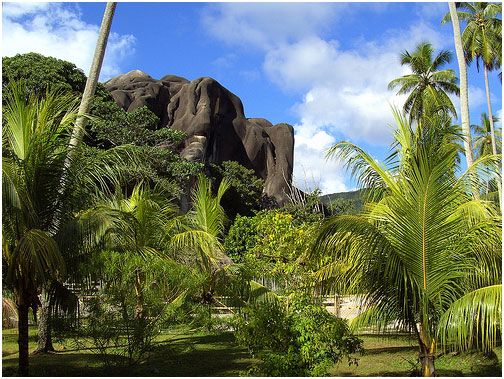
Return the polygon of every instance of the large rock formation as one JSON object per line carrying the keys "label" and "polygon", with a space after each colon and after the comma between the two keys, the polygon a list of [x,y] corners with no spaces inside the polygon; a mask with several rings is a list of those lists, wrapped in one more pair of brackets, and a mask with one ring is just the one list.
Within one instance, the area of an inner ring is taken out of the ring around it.
{"label": "large rock formation", "polygon": [[110,91],[115,100],[123,109],[130,111],[145,105],[161,119],[162,126],[184,131],[188,136],[180,150],[181,155],[192,161],[220,164],[225,161],[236,161],[248,168],[254,170],[257,176],[265,180],[264,194],[274,198],[280,206],[287,200],[285,193],[292,178],[294,137],[292,126],[284,123],[273,125],[267,120],[259,118],[245,118],[241,100],[213,79],[206,77],[196,79],[192,81],[172,75],[168,75],[159,80],[154,79],[139,70],[135,70],[126,74],[118,75],[105,83],[106,88]]}

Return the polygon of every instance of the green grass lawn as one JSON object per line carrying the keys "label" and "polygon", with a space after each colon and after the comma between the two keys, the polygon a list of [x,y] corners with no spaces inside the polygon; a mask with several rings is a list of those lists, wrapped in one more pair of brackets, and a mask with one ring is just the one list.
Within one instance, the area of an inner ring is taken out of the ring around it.
{"label": "green grass lawn", "polygon": [[[34,376],[239,376],[255,363],[245,349],[237,346],[231,333],[208,334],[181,329],[172,332],[161,334],[149,361],[131,368],[118,367],[110,369],[104,368],[100,360],[89,350],[76,351],[69,345],[55,344],[56,353],[30,356],[30,373]],[[331,369],[330,374],[334,376],[409,376],[416,363],[417,351],[415,341],[405,336],[396,336],[386,339],[375,336],[362,336],[367,354],[359,357],[359,366],[347,366],[344,362]],[[468,353],[455,356],[451,354],[439,357],[436,361],[436,368],[439,376],[501,376],[502,348],[498,346],[492,358],[479,353]],[[17,371],[17,329],[4,329],[2,337],[2,376],[15,376]],[[30,351],[36,348],[36,327],[30,327]]]}
{"label": "green grass lawn", "polygon": [[[331,376],[410,376],[413,370],[421,368],[417,360],[418,354],[417,340],[409,336],[393,335],[386,338],[370,335],[360,336],[364,341],[365,354],[359,357],[358,366],[349,366],[344,363],[339,364],[330,371]],[[454,377],[463,376],[496,376],[501,377],[502,369],[502,347],[497,347],[491,357],[485,355],[481,353],[465,353],[457,355],[451,354],[442,355],[435,360],[436,373],[440,376],[450,376]]]}

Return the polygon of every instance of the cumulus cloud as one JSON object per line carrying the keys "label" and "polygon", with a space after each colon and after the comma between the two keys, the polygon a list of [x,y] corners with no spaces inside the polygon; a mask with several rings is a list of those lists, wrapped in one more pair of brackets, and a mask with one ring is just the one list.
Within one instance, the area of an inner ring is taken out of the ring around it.
{"label": "cumulus cloud", "polygon": [[[47,56],[51,56],[72,62],[87,74],[90,67],[98,35],[99,25],[89,24],[83,21],[80,14],[75,8],[62,3],[3,3],[2,14],[2,56],[11,56],[20,53],[36,52]],[[101,72],[100,80],[105,80],[121,72],[120,67],[121,63],[134,52],[135,39],[133,35],[122,35],[112,32],[109,37],[107,48]]]}

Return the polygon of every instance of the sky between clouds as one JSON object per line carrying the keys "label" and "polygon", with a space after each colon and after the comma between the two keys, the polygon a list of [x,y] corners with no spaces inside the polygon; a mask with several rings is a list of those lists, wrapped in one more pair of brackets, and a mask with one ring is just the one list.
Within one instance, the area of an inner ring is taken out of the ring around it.
{"label": "sky between clouds", "polygon": [[[169,4],[118,3],[100,81],[139,68],[157,79],[169,73],[193,80],[200,76],[211,76],[242,99],[247,117],[265,117],[274,123],[287,122],[295,127],[295,159],[294,174],[299,186],[319,187],[324,194],[354,189],[355,185],[340,163],[324,159],[325,150],[337,141],[346,140],[356,143],[380,159],[385,157],[391,141],[392,106],[401,107],[404,99],[387,90],[388,82],[409,72],[399,64],[399,54],[405,50],[412,51],[420,41],[430,41],[437,51],[444,49],[454,50],[451,24],[441,26],[440,21],[448,11],[447,3],[229,3]],[[104,3],[2,3],[2,57],[33,51],[73,62],[87,74],[90,64],[104,7]],[[469,71],[471,123],[479,123],[479,114],[487,110],[482,75],[477,73],[473,64]],[[501,85],[493,72],[491,86],[494,111],[501,115]],[[450,67],[458,71],[455,54]],[[452,99],[458,108],[458,99]]]}

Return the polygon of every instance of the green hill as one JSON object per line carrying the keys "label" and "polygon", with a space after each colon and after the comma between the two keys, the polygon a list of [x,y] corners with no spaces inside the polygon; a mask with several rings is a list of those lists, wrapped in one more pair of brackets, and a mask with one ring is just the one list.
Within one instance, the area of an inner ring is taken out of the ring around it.
{"label": "green hill", "polygon": [[344,192],[324,195],[319,197],[320,201],[326,205],[329,209],[332,215],[345,214],[357,214],[361,212],[364,204],[363,195],[362,190],[358,190],[354,191]]}
{"label": "green hill", "polygon": [[362,190],[357,190],[355,191],[343,192],[324,195],[320,196],[319,198],[323,203],[328,204],[338,199],[350,200],[361,201],[363,200]]}

